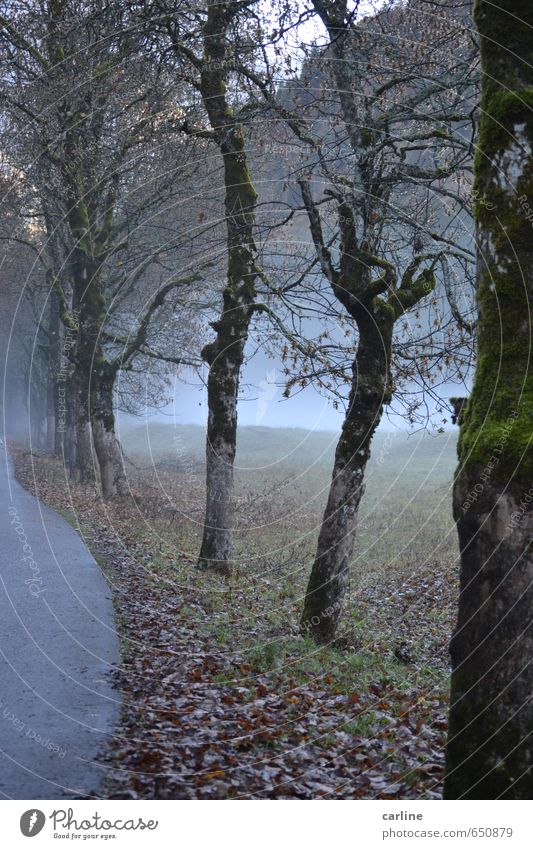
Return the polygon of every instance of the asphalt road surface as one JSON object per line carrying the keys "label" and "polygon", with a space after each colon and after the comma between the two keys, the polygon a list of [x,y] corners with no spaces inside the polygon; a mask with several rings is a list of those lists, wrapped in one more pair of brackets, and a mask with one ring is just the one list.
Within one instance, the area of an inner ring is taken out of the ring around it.
{"label": "asphalt road surface", "polygon": [[101,759],[102,748],[116,726],[120,705],[119,692],[112,687],[112,672],[119,662],[119,648],[115,629],[110,590],[97,564],[74,529],[63,519],[24,490],[13,478],[11,465],[2,449],[0,464],[0,799],[65,799],[80,795],[100,797],[99,787],[107,769]]}

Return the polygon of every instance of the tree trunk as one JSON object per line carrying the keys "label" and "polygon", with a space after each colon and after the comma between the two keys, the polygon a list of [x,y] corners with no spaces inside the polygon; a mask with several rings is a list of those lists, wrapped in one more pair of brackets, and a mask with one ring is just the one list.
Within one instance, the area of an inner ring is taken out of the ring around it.
{"label": "tree trunk", "polygon": [[237,404],[240,372],[248,330],[250,314],[246,304],[231,308],[233,293],[226,290],[223,302],[229,306],[223,310],[216,342],[204,348],[203,355],[210,363],[208,382],[208,418],[206,448],[206,509],[203,537],[198,566],[203,569],[208,568],[223,574],[230,574],[233,551],[232,529],[234,521],[233,486],[237,431]]}
{"label": "tree trunk", "polygon": [[472,395],[461,417],[459,464],[454,490],[454,509],[461,551],[460,599],[457,625],[451,643],[452,671],[450,719],[444,796],[450,799],[531,799],[533,795],[533,714],[532,683],[533,631],[530,626],[533,606],[533,485],[533,417],[533,374],[531,362],[531,316],[533,312],[533,265],[532,242],[533,144],[533,7],[528,0],[501,0],[496,4],[478,0],[474,15],[481,37],[482,97],[475,185],[478,252],[477,293],[479,318],[477,364]]}
{"label": "tree trunk", "polygon": [[55,394],[55,381],[53,375],[49,375],[47,390],[47,411],[46,434],[46,445],[47,453],[54,454],[55,448]]}
{"label": "tree trunk", "polygon": [[213,324],[218,338],[201,353],[210,366],[208,381],[208,419],[206,453],[207,468],[205,525],[198,565],[201,569],[209,568],[227,575],[230,571],[233,548],[232,531],[234,521],[233,476],[237,431],[237,405],[240,373],[255,297],[255,247],[253,237],[255,207],[257,196],[249,174],[243,136],[225,96],[227,68],[225,61],[224,35],[234,12],[231,4],[217,1],[208,3],[208,17],[204,30],[204,59],[201,80],[202,97],[224,162],[225,197],[228,255],[227,284],[224,293],[223,310],[219,320]]}
{"label": "tree trunk", "polygon": [[364,474],[369,457],[371,440],[381,418],[384,404],[390,400],[391,385],[390,364],[394,317],[384,306],[380,315],[362,311],[358,318],[359,344],[353,367],[353,376],[348,409],[336,451],[332,481],[319,537],[316,555],[307,589],[301,624],[302,633],[311,635],[316,643],[328,643],[334,638],[348,582],[357,525],[358,510],[364,490]]}
{"label": "tree trunk", "polygon": [[[117,370],[106,361],[102,348],[101,334],[106,314],[105,301],[100,273],[101,269],[100,260],[89,252],[91,247],[86,235],[79,242],[73,256],[73,270],[76,308],[79,312],[79,326],[75,356],[74,381],[77,386],[77,406],[78,416],[76,457],[81,482],[95,482],[97,467],[99,471],[103,498],[107,500],[127,493],[127,488],[122,455],[115,433],[113,406],[113,393]],[[78,223],[75,213],[71,211],[73,232],[77,232]]]}
{"label": "tree trunk", "polygon": [[71,480],[79,480],[80,474],[78,459],[78,421],[79,395],[75,372],[71,370],[71,366],[64,355],[62,357],[60,378],[57,382],[56,431],[56,448],[58,452],[58,456],[62,457],[66,469]]}
{"label": "tree trunk", "polygon": [[102,495],[105,500],[126,495],[128,490],[124,467],[123,456],[115,432],[115,422],[113,408],[113,394],[116,371],[106,364],[102,364],[93,371],[92,379],[93,385],[91,393],[92,406],[91,411],[92,434],[100,472]]}
{"label": "tree trunk", "polygon": [[92,424],[93,438],[99,465],[103,499],[108,500],[120,496],[126,495],[128,491],[124,470],[122,453],[113,428],[108,428],[105,419],[100,417],[95,417]]}
{"label": "tree trunk", "polygon": [[[95,457],[93,453],[93,445],[91,421],[91,399],[90,395],[92,362],[91,347],[86,338],[86,332],[80,326],[80,330],[74,368],[70,383],[73,390],[74,404],[71,413],[72,420],[75,415],[75,451],[70,460],[75,460],[76,466],[73,477],[85,484],[94,484],[96,480],[96,474]],[[68,405],[72,403],[70,398],[66,400]]]}
{"label": "tree trunk", "polygon": [[61,324],[57,294],[52,290],[50,296],[48,330],[49,338],[48,342],[47,399],[47,449],[49,453],[56,454],[58,432],[57,428],[58,424],[57,416],[58,400],[58,383],[61,365]]}
{"label": "tree trunk", "polygon": [[47,418],[47,364],[36,358],[35,362],[32,366],[30,374],[29,395],[30,428],[31,440],[33,446],[41,450],[46,450],[47,442],[46,436]]}
{"label": "tree trunk", "polygon": [[[533,630],[530,626],[533,606],[533,558],[529,549],[533,535],[533,516],[531,510],[533,499],[532,479],[505,481],[488,480],[481,483],[484,467],[477,465],[459,473],[454,490],[454,509],[461,551],[461,580],[458,624],[451,643],[453,670],[445,797],[451,799],[531,799],[533,795],[531,775],[533,726],[532,685]],[[513,439],[511,420],[509,438]],[[477,499],[468,507],[473,496]]]}
{"label": "tree trunk", "polygon": [[64,431],[58,434],[58,448],[60,452],[60,456],[63,456],[65,466],[71,480],[79,480],[80,476],[78,460],[78,444],[77,413],[70,410],[67,414]]}
{"label": "tree trunk", "polygon": [[94,484],[96,479],[95,468],[95,458],[93,457],[92,442],[92,430],[87,408],[85,404],[80,404],[78,408],[78,418],[76,430],[76,470],[73,478],[84,484]]}

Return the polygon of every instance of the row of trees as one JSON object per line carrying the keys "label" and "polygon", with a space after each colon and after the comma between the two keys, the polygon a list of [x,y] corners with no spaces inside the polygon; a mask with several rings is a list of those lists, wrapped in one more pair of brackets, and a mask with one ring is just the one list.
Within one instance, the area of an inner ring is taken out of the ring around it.
{"label": "row of trees", "polygon": [[[39,340],[31,361],[34,374],[51,376],[45,395],[46,418],[55,423],[54,450],[63,454],[70,474],[84,481],[98,477],[104,499],[127,493],[127,477],[114,426],[114,404],[134,404],[136,375],[155,371],[154,394],[162,389],[169,366],[208,364],[208,404],[206,514],[199,566],[228,574],[232,565],[233,483],[240,371],[257,326],[285,360],[288,388],[313,382],[346,406],[346,416],[336,453],[330,491],[302,616],[302,629],[320,643],[334,639],[346,588],[371,441],[386,406],[398,398],[410,420],[422,419],[426,394],[439,398],[438,383],[464,382],[471,348],[472,253],[468,237],[473,105],[476,85],[475,52],[463,4],[437,3],[437,16],[420,0],[403,7],[393,4],[362,20],[349,2],[311,2],[305,10],[281,3],[273,26],[255,1],[241,2],[107,4],[92,0],[50,0],[38,8],[15,2],[9,17],[1,18],[4,140],[11,172],[24,178],[17,225],[6,238],[36,252],[27,283],[38,313]],[[292,37],[313,19],[323,31],[317,43],[291,51]],[[277,247],[295,222],[308,236],[296,255]],[[286,188],[262,200],[255,187],[270,177]],[[268,151],[285,144],[291,152],[268,171]],[[209,324],[216,338],[206,343]]]}
{"label": "row of trees", "polygon": [[[6,188],[3,208],[13,210],[3,237],[29,269],[24,283],[40,326],[29,362],[48,377],[45,407],[55,445],[73,478],[98,479],[105,499],[126,494],[128,482],[113,419],[117,403],[134,406],[136,380],[150,369],[155,402],[171,367],[207,365],[208,400],[206,518],[198,566],[228,574],[232,565],[233,483],[240,373],[248,349],[264,335],[284,361],[288,391],[313,383],[345,406],[346,416],[337,448],[330,490],[302,615],[302,631],[322,643],[334,639],[348,579],[371,440],[387,405],[400,407],[411,421],[424,420],[427,397],[440,403],[440,385],[466,381],[474,331],[470,202],[478,51],[467,4],[458,0],[412,0],[406,4],[386,3],[366,18],[348,0],[311,0],[306,4],[277,3],[268,14],[258,0],[107,3],[96,0],[48,0],[38,5],[15,0],[0,20],[2,129]],[[504,793],[519,795],[529,758],[518,738],[530,724],[530,709],[522,708],[508,738],[499,732],[504,712],[525,694],[522,661],[530,643],[519,631],[528,597],[527,521],[503,546],[494,546],[501,510],[510,510],[527,481],[527,403],[516,394],[510,347],[498,361],[492,355],[502,297],[506,327],[513,329],[512,357],[519,359],[529,380],[524,319],[531,297],[529,283],[517,294],[516,277],[529,260],[526,246],[508,253],[493,223],[509,220],[507,238],[520,214],[491,167],[495,164],[527,194],[528,166],[516,177],[518,153],[506,139],[520,132],[519,149],[530,151],[529,120],[520,110],[531,103],[525,60],[530,43],[516,44],[514,65],[503,47],[489,50],[490,35],[507,21],[508,8],[477,1],[477,19],[484,42],[484,120],[477,166],[477,215],[485,266],[478,262],[479,364],[474,393],[464,416],[455,508],[464,556],[460,623],[453,645],[454,673],[449,795],[461,795],[488,762]],[[490,486],[471,509],[461,512],[513,401],[517,423],[502,484]],[[515,627],[502,626],[497,648],[483,648],[500,621],[502,607],[517,609]],[[495,597],[494,621],[479,610],[474,590],[479,581],[482,599]],[[491,392],[503,361],[507,388],[495,406]],[[283,246],[293,225],[306,234],[304,244]],[[494,667],[501,671],[487,702],[486,677]],[[310,47],[299,43],[312,24],[319,29]],[[478,781],[479,792],[495,792],[497,780]],[[458,765],[468,743],[473,750],[467,770]],[[284,190],[260,193],[268,180],[284,185]],[[520,752],[510,766],[506,737]],[[521,582],[506,577],[518,562]],[[508,662],[497,661],[504,643]],[[471,675],[481,674],[471,694]],[[508,475],[518,482],[510,495]]]}
{"label": "row of trees", "polygon": [[[140,50],[140,38],[130,31],[128,11],[117,4],[58,2],[38,7],[14,4],[9,18],[2,18],[4,143],[13,180],[24,179],[25,195],[20,204],[20,221],[10,237],[13,244],[31,246],[37,259],[28,272],[27,286],[39,313],[38,322],[46,344],[45,366],[55,390],[56,450],[62,451],[72,477],[93,480],[96,466],[105,499],[127,492],[123,460],[115,435],[113,404],[118,375],[132,370],[135,359],[145,358],[140,370],[147,369],[147,360],[187,362],[197,320],[193,305],[198,298],[201,269],[214,264],[198,254],[190,233],[174,212],[193,191],[205,169],[189,143],[184,151],[182,137],[173,129],[173,85],[157,62]],[[182,317],[181,327],[172,327],[170,347],[161,344],[165,307],[175,314],[179,306]],[[40,368],[39,351],[33,351],[32,368]],[[176,222],[170,234],[166,228],[169,214]],[[158,320],[157,335],[153,333],[155,316]],[[177,178],[168,180],[169,169]]]}
{"label": "row of trees", "polygon": [[[314,622],[319,610],[340,602],[352,548],[357,510],[371,437],[396,384],[419,378],[428,386],[435,362],[445,360],[455,374],[468,342],[454,290],[452,262],[468,276],[469,250],[461,242],[461,213],[467,209],[469,100],[472,93],[472,54],[458,19],[443,6],[444,21],[426,20],[424,8],[388,9],[360,24],[346,3],[312,3],[303,16],[319,18],[328,36],[324,45],[294,59],[301,72],[285,72],[285,98],[279,96],[279,53],[286,55],[287,34],[301,26],[303,17],[282,4],[278,11],[278,29],[268,33],[256,2],[127,5],[57,0],[37,8],[14,2],[9,18],[2,17],[4,142],[13,179],[24,178],[18,225],[9,235],[13,244],[32,247],[37,258],[27,277],[42,335],[32,366],[53,376],[45,407],[66,425],[56,432],[54,449],[63,453],[71,475],[89,481],[97,471],[105,499],[127,492],[123,458],[115,436],[113,407],[119,378],[154,367],[164,381],[165,364],[208,364],[207,505],[200,565],[228,573],[232,559],[233,487],[239,377],[254,315],[265,318],[296,354],[288,377],[303,384],[313,380],[347,400],[347,413],[304,619]],[[295,189],[289,204],[271,201],[259,222],[252,170],[261,173],[262,164],[251,148],[266,127],[281,129],[293,152],[280,173]],[[310,244],[296,262],[278,261],[273,275],[267,236],[302,214],[308,218]],[[348,328],[348,345],[333,330],[303,335],[287,329],[302,312],[312,316],[325,307],[328,318]],[[433,328],[428,313],[416,324],[398,321],[439,286],[442,290],[431,299]],[[331,639],[339,613],[310,626],[316,639]],[[220,297],[219,317],[210,322],[217,338],[199,350],[190,341],[200,339]],[[430,36],[438,47],[433,60],[413,55],[421,38]],[[443,212],[443,199],[452,205],[458,224],[451,229]],[[203,188],[214,183],[219,187],[207,203]],[[348,369],[352,386],[348,400],[343,390]],[[66,386],[58,386],[67,353]],[[195,209],[204,227],[190,226]],[[423,364],[414,365],[423,342]],[[132,392],[134,378],[120,384]],[[304,89],[313,78],[311,97]]]}

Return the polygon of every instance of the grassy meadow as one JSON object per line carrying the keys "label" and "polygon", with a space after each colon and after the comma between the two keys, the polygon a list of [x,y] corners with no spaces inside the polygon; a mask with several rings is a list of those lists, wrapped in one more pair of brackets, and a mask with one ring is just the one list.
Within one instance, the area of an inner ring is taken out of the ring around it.
{"label": "grassy meadow", "polygon": [[[361,510],[355,557],[354,582],[365,581],[387,571],[411,573],[443,560],[448,563],[456,557],[456,536],[451,514],[451,485],[456,459],[456,436],[451,432],[434,437],[425,433],[409,434],[399,431],[377,433],[374,439]],[[237,516],[236,553],[240,569],[266,577],[288,568],[296,572],[307,569],[314,547],[330,481],[336,438],[334,432],[308,432],[299,428],[242,427],[239,432],[235,493]],[[172,518],[186,555],[194,556],[199,544],[203,511],[205,432],[200,426],[176,426],[156,422],[122,429],[121,437],[125,452],[136,473],[167,502],[165,513]]]}
{"label": "grassy meadow", "polygon": [[[456,437],[452,432],[437,436],[391,431],[376,434],[366,480],[348,598],[338,643],[359,644],[363,632],[368,646],[383,646],[385,656],[404,655],[430,667],[447,668],[447,645],[453,622],[456,577],[457,539],[451,513],[451,485],[456,459]],[[232,580],[250,612],[251,633],[258,630],[253,616],[261,618],[261,641],[297,630],[297,624],[329,486],[336,436],[330,432],[307,432],[303,429],[242,427],[239,434],[235,493],[237,525],[235,536],[236,568]],[[200,427],[153,423],[123,430],[120,434],[138,491],[143,492],[139,510],[151,539],[155,535],[162,551],[171,552],[175,562],[194,563],[200,545],[204,503],[204,430]],[[214,606],[220,607],[217,622],[222,632],[241,614],[231,610],[214,580]]]}

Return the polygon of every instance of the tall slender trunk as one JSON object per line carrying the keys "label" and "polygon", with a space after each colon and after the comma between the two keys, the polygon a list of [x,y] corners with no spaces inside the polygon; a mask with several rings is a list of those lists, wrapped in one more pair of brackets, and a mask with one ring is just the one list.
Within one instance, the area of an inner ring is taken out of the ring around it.
{"label": "tall slender trunk", "polygon": [[334,638],[348,583],[357,524],[358,509],[364,490],[364,474],[369,457],[371,440],[382,416],[383,405],[390,400],[391,385],[390,368],[393,314],[383,307],[381,313],[362,312],[358,318],[359,343],[353,367],[353,376],[347,412],[336,451],[331,485],[319,537],[315,559],[307,589],[301,623],[302,633],[311,635],[316,643],[327,643]]}
{"label": "tall slender trunk", "polygon": [[256,271],[253,233],[257,195],[251,181],[242,132],[225,97],[226,81],[224,36],[234,12],[233,4],[211,0],[208,5],[208,17],[204,30],[204,58],[201,80],[202,97],[224,162],[225,202],[228,254],[227,284],[224,293],[222,315],[213,325],[218,337],[201,352],[210,367],[208,382],[208,418],[206,452],[207,467],[205,524],[198,566],[229,574],[233,550],[232,530],[234,521],[233,482],[237,432],[237,405],[240,373],[254,304]]}
{"label": "tall slender trunk", "polygon": [[212,569],[223,574],[230,574],[233,551],[232,533],[234,520],[233,490],[237,432],[237,405],[239,381],[250,317],[249,297],[237,306],[233,291],[226,290],[224,298],[225,308],[218,324],[219,328],[216,342],[204,348],[203,355],[210,364],[208,383],[208,416],[206,450],[206,509],[203,537],[198,567]]}
{"label": "tall slender trunk", "polygon": [[46,354],[39,354],[30,365],[28,384],[28,405],[31,442],[34,447],[41,450],[46,450],[47,442],[46,436],[47,430],[47,389],[48,367]]}
{"label": "tall slender trunk", "polygon": [[60,407],[62,406],[63,400],[59,395],[58,386],[56,381],[54,396],[55,418],[54,445],[54,454],[58,457],[66,456],[67,452],[65,447],[66,441],[66,433],[67,427],[66,414],[62,420],[58,417],[64,415]]}
{"label": "tall slender trunk", "polygon": [[452,676],[445,796],[451,799],[531,799],[533,795],[533,708],[532,687],[533,629],[531,619],[533,604],[533,445],[533,383],[531,321],[533,310],[533,266],[531,219],[533,188],[533,67],[533,6],[525,0],[499,0],[498,4],[476,0],[475,18],[481,37],[482,97],[475,184],[478,255],[477,289],[478,311],[477,365],[472,394],[461,421],[458,468],[454,489],[454,510],[461,552],[460,594],[457,625],[451,642]]}

